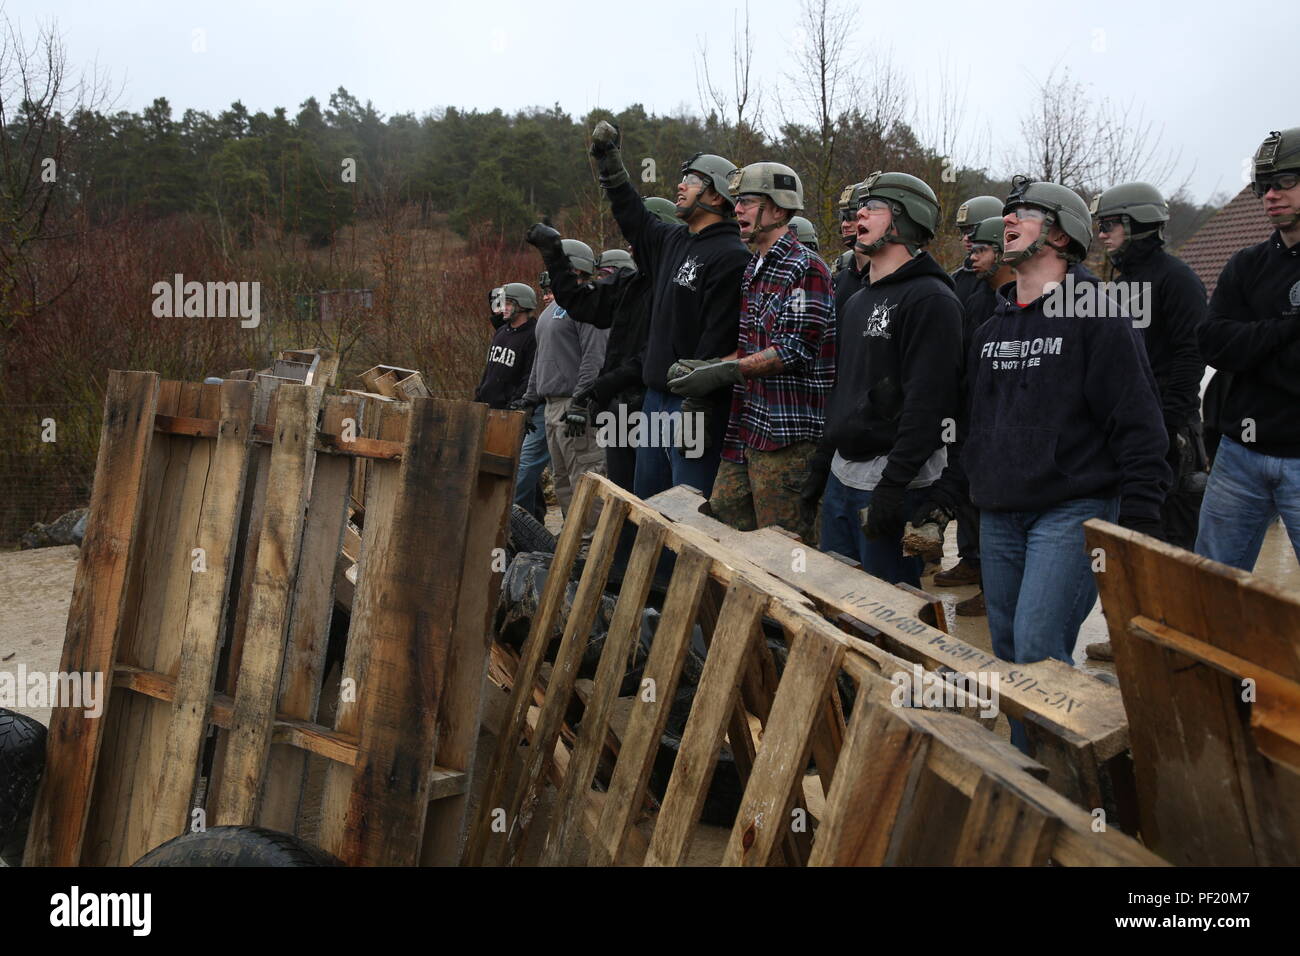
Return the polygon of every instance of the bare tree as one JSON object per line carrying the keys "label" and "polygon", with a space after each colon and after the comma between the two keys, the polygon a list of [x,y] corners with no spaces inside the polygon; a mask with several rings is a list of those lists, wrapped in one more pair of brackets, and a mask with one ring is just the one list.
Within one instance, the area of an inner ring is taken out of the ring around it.
{"label": "bare tree", "polygon": [[[1066,186],[1087,195],[1124,181],[1147,180],[1158,186],[1166,185],[1179,165],[1180,154],[1170,154],[1161,147],[1163,128],[1146,119],[1144,112],[1131,104],[1119,106],[1106,99],[1094,103],[1083,84],[1073,79],[1067,69],[1059,74],[1054,69],[1038,87],[1038,95],[1031,111],[1020,120],[1021,140],[1007,155],[1014,169]],[[1176,193],[1178,186],[1166,190]]]}
{"label": "bare tree", "polygon": [[750,28],[749,8],[746,2],[742,27],[738,13],[733,13],[732,57],[731,62],[731,86],[728,90],[715,82],[710,68],[707,36],[700,37],[696,66],[697,88],[704,113],[716,112],[725,123],[731,126],[730,157],[737,162],[749,159],[755,146],[762,142],[761,119],[762,85],[751,77],[754,55],[754,46]]}
{"label": "bare tree", "polygon": [[74,133],[64,118],[73,113],[84,115],[107,106],[107,86],[97,78],[74,80],[68,75],[66,49],[52,26],[41,27],[36,40],[29,45],[21,32],[5,15],[0,43],[0,329],[7,329],[20,318],[40,312],[75,283],[79,273],[74,268],[67,283],[48,289],[41,280],[37,254],[42,247],[75,234],[83,217],[84,196],[74,196],[72,188],[59,188],[68,183],[67,164],[73,148]]}
{"label": "bare tree", "polygon": [[[790,92],[789,103],[781,102],[782,132],[799,164],[805,187],[805,204],[814,219],[827,220],[834,198],[841,186],[835,174],[837,141],[843,118],[857,100],[860,84],[850,67],[850,37],[855,11],[835,0],[802,0],[798,43],[793,53],[794,73],[786,77]],[[889,99],[876,107],[891,112],[895,99]],[[812,137],[805,135],[799,126],[811,120]]]}

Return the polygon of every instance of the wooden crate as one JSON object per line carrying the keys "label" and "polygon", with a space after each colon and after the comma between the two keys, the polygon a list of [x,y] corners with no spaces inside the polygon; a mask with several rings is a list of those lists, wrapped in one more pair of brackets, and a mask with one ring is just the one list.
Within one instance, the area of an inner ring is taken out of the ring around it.
{"label": "wooden crate", "polygon": [[[892,675],[912,665],[830,624],[811,600],[757,565],[752,554],[728,547],[687,523],[677,522],[596,474],[580,481],[570,513],[583,516],[597,496],[604,505],[541,701],[534,691],[583,534],[581,521],[567,520],[518,666],[507,713],[464,859],[470,865],[512,863],[519,858],[547,780],[558,785],[541,858],[549,864],[571,861],[580,829],[588,831],[589,864],[677,865],[685,860],[724,737],[746,786],[723,862],[730,865],[883,863],[906,862],[1159,865],[1159,860],[1115,828],[1095,827],[1093,816],[1038,780],[1047,770],[962,715],[894,707]],[[664,548],[674,553],[674,567],[642,682],[605,792],[591,789],[624,668]],[[710,645],[674,767],[648,842],[638,832],[649,776],[697,619]],[[562,729],[573,698],[576,673],[624,525],[628,520],[638,527],[610,625],[573,747],[566,746]],[[790,654],[779,678],[761,635],[763,617],[781,625]],[[836,682],[842,672],[857,680],[857,695],[847,727]],[[819,819],[811,811],[810,790],[825,795]],[[811,756],[817,767],[815,778],[804,776]]]}
{"label": "wooden crate", "polygon": [[1106,522],[1091,520],[1084,524],[1088,549],[1100,548],[1105,561],[1096,574],[1129,722],[1143,842],[1175,863],[1197,865],[1300,864],[1300,596],[1264,582],[1247,573]]}
{"label": "wooden crate", "polygon": [[[46,767],[24,856],[28,865],[127,864],[196,823],[258,825],[303,834],[309,756],[326,763],[314,840],[349,864],[447,863],[458,858],[494,598],[500,585],[491,550],[503,546],[522,417],[472,404],[425,399],[375,408],[352,396],[325,395],[321,387],[281,383],[271,376],[210,386],[160,380],[155,373],[113,372],[110,377],[96,477],[63,654],[63,670],[107,674],[104,715],[92,720],[70,706],[53,711]],[[342,674],[346,687],[329,722],[320,722],[325,655],[334,605],[334,574],[349,506],[354,460],[371,465],[364,533]],[[216,761],[200,793],[203,748],[210,728],[216,728]],[[347,438],[368,412],[379,414],[369,437]]]}
{"label": "wooden crate", "polygon": [[753,563],[807,597],[819,610],[856,635],[864,636],[895,655],[938,672],[998,671],[1003,710],[1024,722],[1038,761],[1049,768],[1048,784],[1087,809],[1102,808],[1112,822],[1135,824],[1129,793],[1127,722],[1119,690],[1056,660],[1025,664],[1007,663],[945,632],[928,595],[886,583],[771,528],[743,533],[699,512],[705,500],[693,490],[681,485],[648,499],[647,504],[674,521],[687,525],[746,556]]}

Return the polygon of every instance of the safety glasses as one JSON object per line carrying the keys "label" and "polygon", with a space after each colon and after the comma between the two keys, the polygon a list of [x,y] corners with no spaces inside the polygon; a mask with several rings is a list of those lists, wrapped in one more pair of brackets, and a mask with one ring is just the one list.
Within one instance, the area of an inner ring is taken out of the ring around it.
{"label": "safety glasses", "polygon": [[986,243],[976,243],[971,245],[970,252],[972,254],[976,254],[995,250],[994,247]]}
{"label": "safety glasses", "polygon": [[1011,213],[1015,218],[1021,221],[1027,221],[1031,220],[1040,221],[1045,221],[1047,217],[1047,213],[1043,210],[1038,208],[1026,205],[1017,205],[1012,208]]}
{"label": "safety glasses", "polygon": [[891,208],[889,201],[877,198],[868,198],[860,201],[858,205],[858,210],[867,210],[869,213],[887,211]]}
{"label": "safety glasses", "polygon": [[1292,189],[1300,182],[1300,174],[1285,172],[1269,176],[1257,178],[1251,185],[1252,191],[1257,198],[1261,198],[1272,189],[1280,191]]}
{"label": "safety glasses", "polygon": [[1098,221],[1097,228],[1099,233],[1109,233],[1115,229],[1123,225],[1122,220],[1118,218],[1105,218]]}
{"label": "safety glasses", "polygon": [[707,184],[705,178],[693,172],[688,172],[681,179],[681,184],[690,187],[697,187],[702,188]]}

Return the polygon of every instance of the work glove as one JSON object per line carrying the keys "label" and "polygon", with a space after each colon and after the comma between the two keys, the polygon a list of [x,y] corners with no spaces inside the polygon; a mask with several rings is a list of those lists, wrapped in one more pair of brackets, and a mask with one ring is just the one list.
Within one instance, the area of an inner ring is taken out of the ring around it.
{"label": "work glove", "polygon": [[687,397],[702,398],[715,392],[721,388],[744,383],[738,360],[711,359],[707,360],[685,359],[674,363],[668,371],[668,386],[673,393]]}
{"label": "work glove", "polygon": [[1162,521],[1158,518],[1142,515],[1120,514],[1119,523],[1124,528],[1142,533],[1164,541],[1164,530]]}
{"label": "work glove", "polygon": [[[692,435],[702,435],[702,448],[706,453],[713,445],[711,424],[712,404],[704,400],[690,397],[683,400],[681,407],[681,412],[684,417],[688,415],[699,416],[694,418],[695,428]],[[683,438],[686,433],[683,428]]]}
{"label": "work glove", "polygon": [[553,262],[562,263],[565,259],[562,246],[562,238],[560,233],[552,227],[543,223],[536,223],[529,227],[525,237],[527,242],[537,248],[545,261],[549,264]]}
{"label": "work glove", "polygon": [[533,419],[533,413],[540,403],[529,399],[522,398],[513,401],[507,406],[508,410],[519,411],[524,412],[526,416],[525,423],[526,434],[530,434],[536,430],[536,426]]}
{"label": "work glove", "polygon": [[882,478],[872,493],[872,497],[869,506],[859,510],[859,519],[865,536],[870,539],[896,539],[901,536],[905,520],[903,512],[904,487],[888,482]]}
{"label": "work glove", "polygon": [[819,448],[809,459],[809,470],[802,485],[799,496],[799,508],[801,521],[806,525],[812,525],[815,521],[818,506],[829,478],[832,455],[829,450],[824,451]]}
{"label": "work glove", "polygon": [[629,177],[622,160],[620,147],[621,137],[619,128],[601,119],[594,129],[591,135],[590,155],[595,159],[600,179],[600,185],[607,190],[629,183]]}
{"label": "work glove", "polygon": [[564,414],[565,430],[566,436],[572,438],[581,438],[585,435],[590,419],[591,407],[594,401],[589,394],[579,397],[582,393],[571,398]]}

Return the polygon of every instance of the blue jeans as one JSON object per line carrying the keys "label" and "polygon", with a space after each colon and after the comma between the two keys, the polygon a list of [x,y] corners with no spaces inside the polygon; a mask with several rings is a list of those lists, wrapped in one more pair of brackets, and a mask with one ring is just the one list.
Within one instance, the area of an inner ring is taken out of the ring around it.
{"label": "blue jeans", "polygon": [[1079,628],[1094,605],[1097,595],[1091,555],[1087,552],[1082,525],[1087,519],[1100,518],[1114,522],[1118,517],[1119,499],[1072,499],[1043,512],[980,512],[981,566],[991,640],[995,656],[1009,662],[1029,662],[1053,658],[1072,664]]}
{"label": "blue jeans", "polygon": [[1300,459],[1275,457],[1255,452],[1225,435],[1220,441],[1202,503],[1195,550],[1198,554],[1249,572],[1253,569],[1269,525],[1280,514],[1296,555],[1300,559]]}
{"label": "blue jeans", "polygon": [[[675,486],[684,484],[698,489],[707,501],[711,493],[718,466],[727,423],[728,405],[718,405],[713,410],[708,424],[710,435],[709,447],[698,458],[687,458],[680,448],[651,447],[644,445],[636,449],[634,492],[638,497],[645,499]],[[647,387],[642,410],[647,416],[656,413],[680,413],[682,397]],[[660,429],[647,427],[645,434],[658,433]]]}
{"label": "blue jeans", "polygon": [[[1054,658],[1073,665],[1073,653],[1080,627],[1096,602],[1097,590],[1082,525],[1087,519],[1098,518],[1115,522],[1119,512],[1119,498],[1069,500],[1043,512],[980,512],[980,550],[982,581],[993,652],[1001,660],[1022,663]],[[1020,721],[1010,719],[1012,743],[1027,753],[1027,737]]]}
{"label": "blue jeans", "polygon": [[517,475],[514,502],[535,515],[540,497],[540,477],[550,461],[544,417],[545,405],[540,405],[534,410],[531,421],[534,426],[533,430],[525,435],[521,450]]}
{"label": "blue jeans", "polygon": [[[822,520],[820,532],[820,548],[824,551],[832,551],[859,561],[864,571],[890,583],[907,583],[918,588],[924,563],[921,558],[902,554],[902,532],[894,539],[869,539],[864,535],[858,516],[859,510],[870,505],[873,492],[846,487],[832,472],[828,478],[822,501]],[[906,491],[904,495],[904,515],[911,515],[923,502],[930,489],[920,488]]]}

